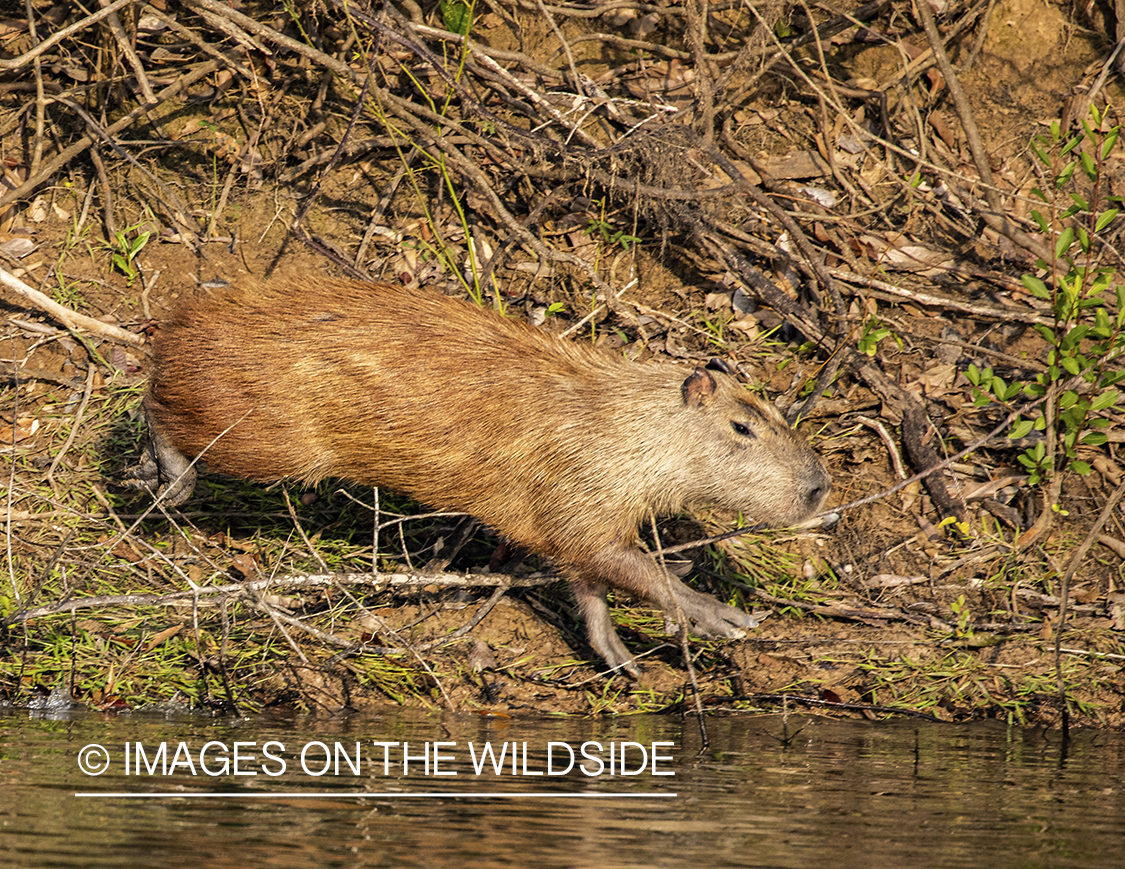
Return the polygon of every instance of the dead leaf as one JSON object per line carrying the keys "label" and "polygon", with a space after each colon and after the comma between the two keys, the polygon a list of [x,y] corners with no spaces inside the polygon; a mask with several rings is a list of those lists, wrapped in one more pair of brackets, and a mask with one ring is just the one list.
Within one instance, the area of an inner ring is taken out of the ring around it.
{"label": "dead leaf", "polygon": [[919,384],[927,397],[936,397],[953,392],[960,394],[961,390],[952,388],[958,372],[956,365],[944,363],[938,363],[927,369],[915,383]]}
{"label": "dead leaf", "polygon": [[180,632],[183,625],[176,625],[176,626],[168,628],[158,633],[149,639],[144,645],[143,650],[147,652],[161,644],[166,640]]}
{"label": "dead leaf", "polygon": [[15,424],[4,433],[2,437],[3,442],[8,444],[17,443],[35,435],[40,427],[39,419],[27,417],[21,417],[16,420]]}
{"label": "dead leaf", "polygon": [[873,589],[878,588],[892,588],[923,583],[929,581],[929,577],[921,576],[904,576],[892,574],[878,574],[863,582],[864,587]]}
{"label": "dead leaf", "polygon": [[257,561],[252,555],[241,553],[232,558],[232,568],[240,573],[247,578],[251,578],[257,575],[258,571]]}
{"label": "dead leaf", "polygon": [[870,252],[872,257],[882,266],[890,270],[907,271],[926,276],[932,276],[945,273],[954,266],[954,262],[947,252],[934,250],[915,243],[904,234],[890,233],[885,237],[877,237],[873,235],[863,235],[861,240]]}
{"label": "dead leaf", "polygon": [[468,655],[468,662],[471,669],[475,672],[481,672],[487,670],[494,670],[497,666],[497,662],[490,648],[482,641],[476,640]]}
{"label": "dead leaf", "polygon": [[45,221],[48,217],[48,213],[44,196],[40,196],[34,200],[24,213],[27,218],[32,221],[38,223]]}
{"label": "dead leaf", "polygon": [[831,174],[831,169],[827,163],[815,150],[805,150],[779,156],[767,156],[762,160],[761,164],[766,174],[776,180],[791,180],[823,177]]}
{"label": "dead leaf", "polygon": [[1113,621],[1112,629],[1118,631],[1125,631],[1125,594],[1117,593],[1108,596],[1109,608],[1109,614]]}
{"label": "dead leaf", "polygon": [[7,255],[17,259],[23,258],[35,250],[36,246],[35,242],[29,238],[22,236],[6,234],[0,234],[0,250]]}

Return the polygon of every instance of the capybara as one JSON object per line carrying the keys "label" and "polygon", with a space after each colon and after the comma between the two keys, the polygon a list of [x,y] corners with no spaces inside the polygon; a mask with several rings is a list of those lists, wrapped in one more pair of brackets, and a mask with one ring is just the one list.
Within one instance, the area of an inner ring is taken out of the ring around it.
{"label": "capybara", "polygon": [[435,509],[467,512],[526,549],[550,557],[573,586],[591,646],[611,666],[638,675],[637,666],[613,627],[605,597],[607,585],[652,601],[674,618],[684,616],[703,637],[741,637],[757,623],[750,615],[685,586],[638,548],[640,522],[691,505],[718,504],[741,511],[748,520],[783,526],[805,521],[822,506],[831,485],[823,461],[770,404],[752,394],[719,362],[688,370],[671,363],[635,363],[607,350],[558,338],[545,331],[430,290],[316,277],[292,277],[265,282],[246,279],[219,290],[201,291],[181,303],[159,327],[145,406],[153,437],[133,482],[178,506],[194,491],[196,457],[215,471],[263,482],[289,478],[310,484],[331,476],[405,493]]}

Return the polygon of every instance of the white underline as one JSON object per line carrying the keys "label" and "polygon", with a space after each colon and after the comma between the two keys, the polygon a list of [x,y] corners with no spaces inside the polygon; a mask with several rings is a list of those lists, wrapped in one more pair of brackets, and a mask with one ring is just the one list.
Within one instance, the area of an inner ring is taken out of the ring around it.
{"label": "white underline", "polygon": [[549,798],[558,799],[623,798],[676,798],[678,793],[660,792],[643,793],[627,792],[606,792],[584,793],[558,792],[380,792],[376,793],[326,792],[307,793],[303,792],[282,793],[260,792],[191,792],[184,793],[168,792],[137,793],[126,792],[75,792],[76,798],[116,798],[139,799],[162,798],[182,799],[207,798],[266,798],[270,799],[317,798],[401,798],[468,799],[476,798],[501,799]]}

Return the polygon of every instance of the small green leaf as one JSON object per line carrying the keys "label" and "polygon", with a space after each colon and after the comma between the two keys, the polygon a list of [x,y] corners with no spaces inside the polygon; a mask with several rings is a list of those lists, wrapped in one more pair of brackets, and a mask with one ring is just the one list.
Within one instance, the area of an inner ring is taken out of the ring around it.
{"label": "small green leaf", "polygon": [[1110,130],[1102,144],[1101,151],[1101,159],[1104,161],[1109,155],[1118,140],[1120,130],[1120,126],[1115,126]]}
{"label": "small green leaf", "polygon": [[461,0],[441,0],[439,6],[445,26],[448,31],[463,36],[467,36],[472,26],[472,7]]}
{"label": "small green leaf", "polygon": [[1074,460],[1069,464],[1070,469],[1082,476],[1087,476],[1091,474],[1092,469],[1088,463],[1080,460]]}
{"label": "small green leaf", "polygon": [[1095,224],[1095,232],[1099,232],[1104,229],[1107,225],[1115,219],[1119,212],[1119,209],[1115,208],[1104,210],[1098,217]]}
{"label": "small green leaf", "polygon": [[1089,293],[1096,294],[1102,293],[1112,286],[1112,279],[1113,275],[1111,271],[1107,269],[1097,270],[1091,283],[1090,284]]}
{"label": "small green leaf", "polygon": [[1103,306],[1095,310],[1095,323],[1092,331],[1101,339],[1109,338],[1112,332],[1112,328],[1108,314]]}
{"label": "small green leaf", "polygon": [[1056,259],[1062,258],[1069,249],[1073,243],[1074,237],[1074,231],[1073,227],[1066,227],[1060,234],[1056,243],[1055,254]]}
{"label": "small green leaf", "polygon": [[1076,348],[1089,331],[1089,324],[1085,323],[1079,323],[1067,333],[1062,343],[1062,348],[1067,349]]}
{"label": "small green leaf", "polygon": [[1025,437],[1032,431],[1034,424],[1034,420],[1021,420],[1014,425],[1008,435],[1009,439],[1019,439]]}
{"label": "small green leaf", "polygon": [[1061,360],[1061,364],[1064,370],[1066,370],[1070,375],[1077,376],[1080,372],[1080,368],[1078,362],[1072,357],[1066,357]]}
{"label": "small green leaf", "polygon": [[1056,342],[1054,331],[1048,326],[1044,324],[1037,323],[1032,326],[1049,344],[1054,345]]}
{"label": "small green leaf", "polygon": [[1081,444],[1089,446],[1101,446],[1108,442],[1108,437],[1105,433],[1099,432],[1089,432],[1082,437]]}
{"label": "small green leaf", "polygon": [[1049,300],[1051,296],[1050,292],[1042,280],[1029,274],[1024,274],[1021,278],[1022,283],[1031,294],[1037,298],[1045,300]]}
{"label": "small green leaf", "polygon": [[778,39],[785,39],[792,38],[795,32],[788,22],[785,20],[780,18],[775,21],[774,28],[774,32]]}
{"label": "small green leaf", "polygon": [[1113,388],[1109,388],[1102,392],[1091,404],[1091,411],[1095,412],[1099,412],[1108,408],[1116,404],[1119,398],[1119,391]]}
{"label": "small green leaf", "polygon": [[1093,158],[1087,153],[1083,151],[1080,155],[1080,160],[1085,173],[1092,182],[1097,180],[1097,170]]}

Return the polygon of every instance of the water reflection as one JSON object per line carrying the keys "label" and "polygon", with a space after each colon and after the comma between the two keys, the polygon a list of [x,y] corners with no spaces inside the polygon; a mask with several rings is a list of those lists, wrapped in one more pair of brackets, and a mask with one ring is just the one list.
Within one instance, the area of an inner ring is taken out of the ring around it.
{"label": "water reflection", "polygon": [[[698,737],[691,722],[655,717],[599,721],[438,718],[395,712],[382,719],[217,720],[84,714],[67,720],[35,720],[26,712],[0,713],[0,845],[8,867],[148,865],[413,867],[589,866],[594,867],[867,867],[878,866],[1117,867],[1125,837],[1125,804],[1120,783],[1125,767],[1125,739],[1114,733],[1079,733],[1064,754],[1057,735],[985,726],[805,721],[803,730],[786,746],[778,718],[711,719],[709,751],[697,757]],[[551,743],[579,748],[586,742],[599,742],[606,760],[611,747],[627,743],[625,775],[590,775],[576,765],[565,775],[545,775]],[[155,764],[159,745],[166,745],[164,761],[210,744],[232,756],[241,742],[237,776],[192,775],[183,763],[172,769]],[[351,751],[359,741],[364,761],[358,776],[344,760],[338,774],[311,775],[299,763],[301,749],[313,745],[321,768],[337,742]],[[507,754],[502,774],[476,775],[470,745],[520,748],[515,776]],[[603,794],[596,798],[400,798],[401,793],[538,793]],[[80,751],[88,745],[103,745],[112,756],[107,772],[95,777],[79,771]],[[236,794],[218,797],[131,799],[76,797],[79,792]],[[654,747],[671,776],[653,776],[652,757],[640,774],[641,749]],[[265,772],[263,747],[271,742],[286,771]],[[125,744],[144,752],[145,764],[124,767]]]}

